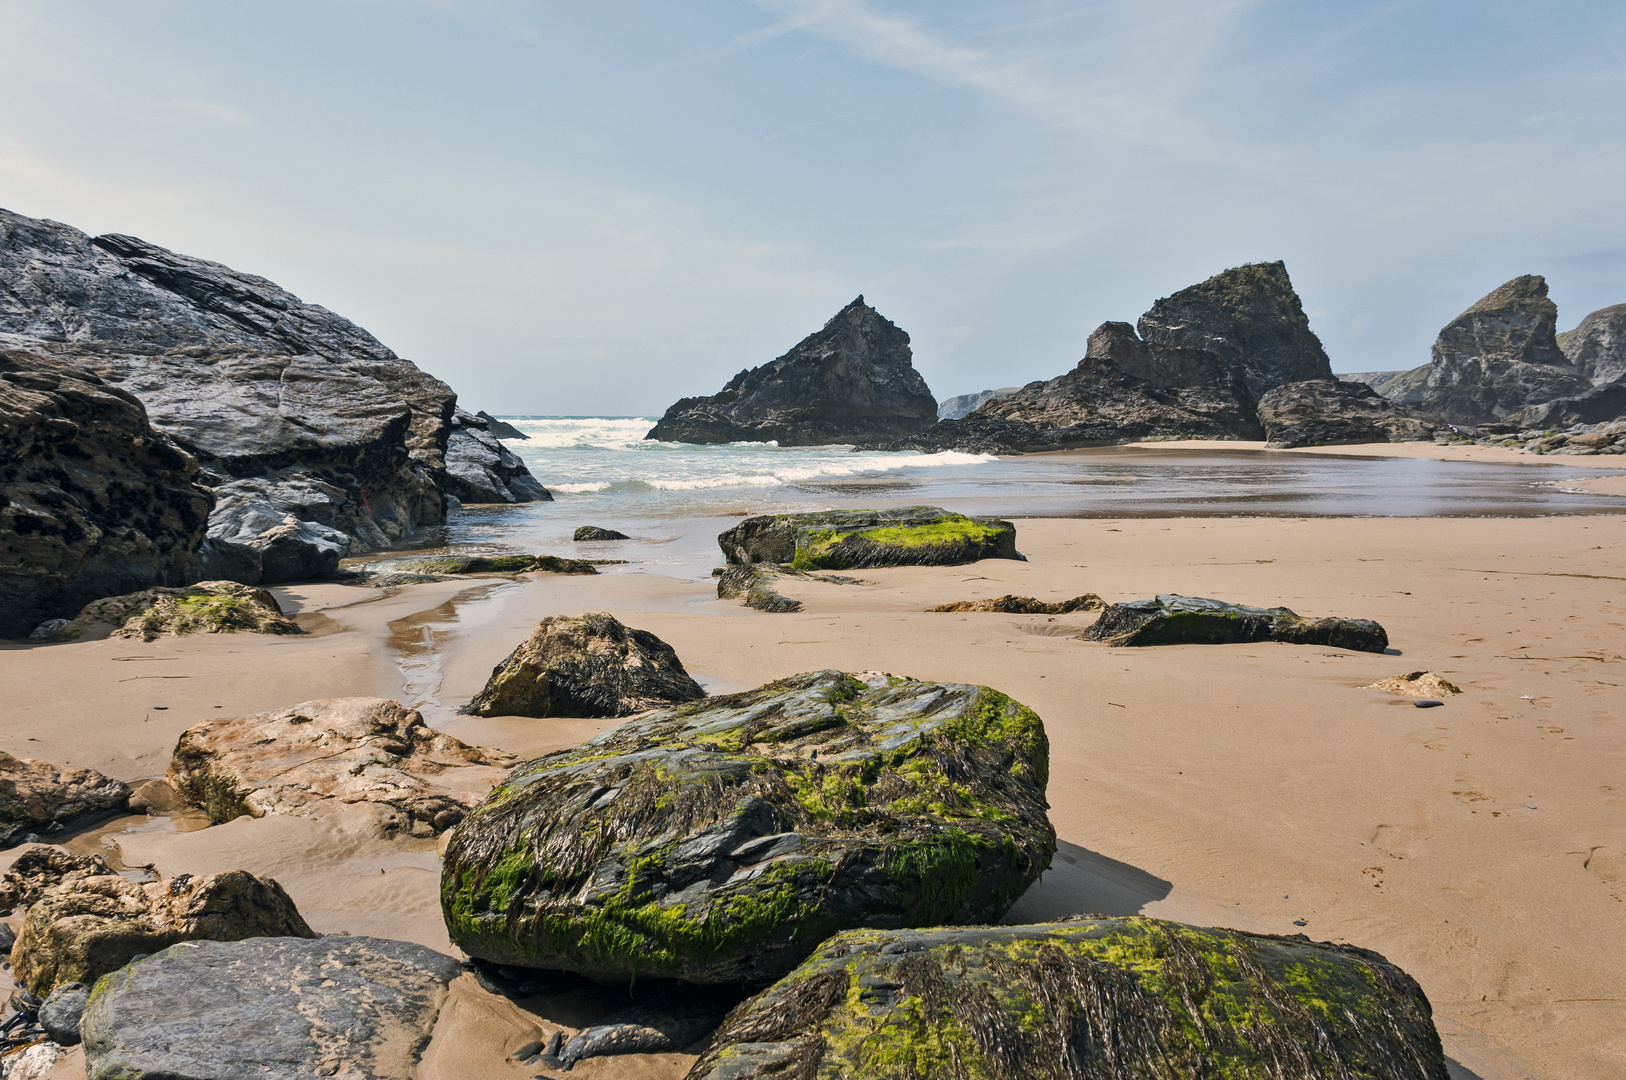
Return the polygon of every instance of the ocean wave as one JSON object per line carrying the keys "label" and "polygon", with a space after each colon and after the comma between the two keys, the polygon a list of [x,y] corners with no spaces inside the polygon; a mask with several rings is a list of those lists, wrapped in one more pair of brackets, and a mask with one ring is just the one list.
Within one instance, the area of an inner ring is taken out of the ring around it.
{"label": "ocean wave", "polygon": [[610,488],[612,484],[606,481],[597,482],[559,483],[548,485],[550,491],[555,493],[578,494],[594,493],[604,491]]}

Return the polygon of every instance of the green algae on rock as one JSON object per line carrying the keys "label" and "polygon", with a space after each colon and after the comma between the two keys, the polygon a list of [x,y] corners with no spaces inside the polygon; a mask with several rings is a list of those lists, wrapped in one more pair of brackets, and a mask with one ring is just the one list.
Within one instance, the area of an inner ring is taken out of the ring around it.
{"label": "green algae on rock", "polygon": [[1034,712],[987,687],[820,670],[623,723],[576,748],[522,764],[449,835],[440,896],[451,940],[468,954],[498,963],[574,971],[605,981],[669,975],[698,983],[766,983],[787,973],[831,933],[859,926],[895,928],[995,921],[1048,866],[1056,840],[1045,810],[1049,742]]}
{"label": "green algae on rock", "polygon": [[231,581],[204,581],[188,587],[158,587],[131,594],[100,599],[85,606],[76,618],[51,635],[58,641],[74,641],[98,625],[113,626],[112,636],[150,641],[162,635],[245,632],[291,635],[304,633],[298,625],[284,615],[271,592]]}
{"label": "green algae on rock", "polygon": [[1099,620],[1081,635],[1081,639],[1106,642],[1119,646],[1143,646],[1177,644],[1218,644],[1275,641],[1294,644],[1312,644],[1379,653],[1388,649],[1388,638],[1383,626],[1372,620],[1340,618],[1305,618],[1285,607],[1259,608],[1199,597],[1160,594],[1153,599],[1114,604],[1106,608]]}
{"label": "green algae on rock", "polygon": [[598,574],[594,563],[587,560],[568,559],[550,555],[541,554],[508,556],[453,556],[415,560],[402,565],[402,569],[428,574],[465,574],[546,572],[568,574]]}
{"label": "green algae on rock", "polygon": [[1090,1080],[1114,1078],[1323,1080],[1448,1080],[1442,1049],[1426,996],[1412,978],[1377,954],[1353,946],[1190,926],[1142,917],[1077,917],[1057,923],[902,931],[859,929],[830,938],[794,972],[732,1012],[688,1075],[689,1080],[751,1080],[787,1077],[862,1077],[871,1080],[948,1076],[970,1080]]}
{"label": "green algae on rock", "polygon": [[882,510],[838,511],[767,515],[749,518],[719,535],[718,543],[729,564],[760,562],[787,563],[799,570],[847,569],[915,565],[957,565],[987,558],[1021,559],[1015,548],[1016,529],[1010,522],[992,518],[974,518],[926,505]]}

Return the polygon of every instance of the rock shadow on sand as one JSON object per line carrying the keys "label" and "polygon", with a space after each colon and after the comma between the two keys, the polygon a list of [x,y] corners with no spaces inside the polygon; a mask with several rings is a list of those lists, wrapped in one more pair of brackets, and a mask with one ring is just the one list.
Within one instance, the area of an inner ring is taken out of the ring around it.
{"label": "rock shadow on sand", "polygon": [[1165,899],[1172,890],[1172,883],[1131,865],[1064,841],[1059,841],[1049,870],[1015,902],[1003,920],[1008,925],[1053,921],[1068,915],[1087,913],[1118,917],[1140,914],[1147,905]]}

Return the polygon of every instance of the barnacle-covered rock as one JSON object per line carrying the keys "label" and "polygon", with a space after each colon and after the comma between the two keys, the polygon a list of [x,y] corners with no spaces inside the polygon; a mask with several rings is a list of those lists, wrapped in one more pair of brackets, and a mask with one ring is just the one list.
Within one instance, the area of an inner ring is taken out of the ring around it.
{"label": "barnacle-covered rock", "polygon": [[669,975],[698,983],[763,983],[785,974],[831,933],[858,926],[891,928],[996,921],[1049,864],[1056,838],[1045,809],[1049,743],[1034,712],[987,687],[822,670],[663,711],[613,728],[576,748],[551,754],[517,768],[447,839],[441,903],[452,941],[470,955],[504,964],[575,971],[605,981]]}
{"label": "barnacle-covered rock", "polygon": [[719,535],[718,543],[730,564],[758,562],[789,563],[798,570],[863,568],[917,565],[957,565],[987,558],[1021,559],[1015,548],[1016,529],[1009,521],[967,516],[927,505],[880,510],[834,511],[753,516]]}
{"label": "barnacle-covered rock", "polygon": [[1080,638],[1124,646],[1246,643],[1272,640],[1292,644],[1311,644],[1382,653],[1389,645],[1385,629],[1373,620],[1338,618],[1305,618],[1284,607],[1260,608],[1197,597],[1161,594],[1152,599],[1111,605]]}

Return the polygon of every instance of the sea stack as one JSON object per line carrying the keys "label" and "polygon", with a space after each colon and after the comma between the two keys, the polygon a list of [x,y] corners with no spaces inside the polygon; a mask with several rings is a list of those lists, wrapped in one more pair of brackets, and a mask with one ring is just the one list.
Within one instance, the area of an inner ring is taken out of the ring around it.
{"label": "sea stack", "polygon": [[862,294],[823,326],[773,362],[741,372],[713,396],[681,399],[670,408],[645,438],[699,444],[772,441],[784,446],[807,446],[904,437],[924,430],[936,422],[937,404],[924,380],[913,367],[909,335],[865,303]]}

